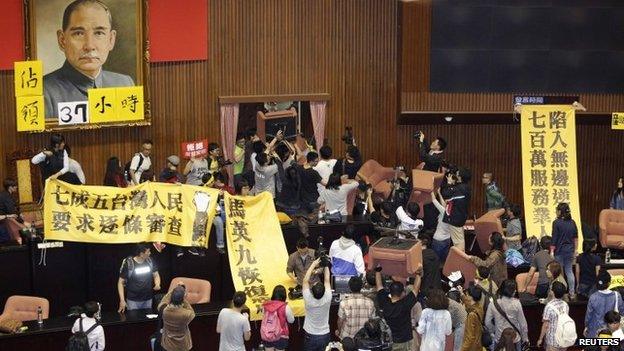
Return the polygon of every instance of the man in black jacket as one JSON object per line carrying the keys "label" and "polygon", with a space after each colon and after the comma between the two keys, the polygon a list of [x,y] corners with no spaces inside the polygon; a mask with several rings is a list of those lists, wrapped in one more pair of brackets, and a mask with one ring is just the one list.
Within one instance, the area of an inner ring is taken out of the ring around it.
{"label": "man in black jacket", "polygon": [[441,223],[442,229],[449,232],[454,246],[464,251],[465,247],[465,243],[463,227],[468,217],[468,210],[471,194],[471,189],[469,184],[471,177],[471,173],[469,169],[464,168],[460,168],[456,174],[456,181],[452,174],[447,174],[447,186],[442,189],[442,195],[446,201],[446,209]]}
{"label": "man in black jacket", "polygon": [[427,141],[423,132],[421,130],[419,139],[420,145],[420,160],[426,164],[423,169],[428,171],[439,172],[441,168],[441,165],[444,159],[444,150],[447,145],[446,141],[442,138],[438,137],[429,145]]}

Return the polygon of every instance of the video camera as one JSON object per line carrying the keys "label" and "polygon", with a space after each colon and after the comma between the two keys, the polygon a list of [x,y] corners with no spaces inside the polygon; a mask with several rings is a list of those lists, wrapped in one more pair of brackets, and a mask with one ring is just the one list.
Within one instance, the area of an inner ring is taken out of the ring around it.
{"label": "video camera", "polygon": [[324,268],[325,267],[331,268],[331,266],[332,266],[330,257],[329,257],[327,248],[324,247],[323,242],[323,237],[319,236],[317,240],[318,244],[318,248],[315,252],[315,257],[320,260],[319,266]]}
{"label": "video camera", "polygon": [[352,127],[347,126],[346,128],[345,126],[345,134],[340,139],[348,145],[353,145],[354,143],[353,132]]}

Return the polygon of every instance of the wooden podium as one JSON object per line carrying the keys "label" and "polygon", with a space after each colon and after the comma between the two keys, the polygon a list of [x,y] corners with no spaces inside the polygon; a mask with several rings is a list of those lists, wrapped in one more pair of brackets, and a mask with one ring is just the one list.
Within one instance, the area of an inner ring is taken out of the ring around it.
{"label": "wooden podium", "polygon": [[266,136],[275,136],[280,129],[283,130],[284,136],[286,138],[297,136],[297,125],[296,120],[297,112],[294,107],[289,108],[291,109],[285,110],[265,113],[261,111],[257,111],[257,134],[261,140],[265,140]]}
{"label": "wooden podium", "polygon": [[419,240],[401,239],[397,239],[390,237],[383,237],[369,247],[369,252],[370,266],[375,268],[378,263],[383,267],[383,273],[394,276],[406,278],[414,274],[422,264],[422,245]]}

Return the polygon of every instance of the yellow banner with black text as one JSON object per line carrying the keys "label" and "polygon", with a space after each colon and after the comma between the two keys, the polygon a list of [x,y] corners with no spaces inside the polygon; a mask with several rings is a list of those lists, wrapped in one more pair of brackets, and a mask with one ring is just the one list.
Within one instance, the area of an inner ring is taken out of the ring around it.
{"label": "yellow banner with black text", "polygon": [[[238,291],[244,291],[247,296],[247,305],[250,309],[250,319],[254,321],[262,319],[262,303],[270,299],[273,289],[277,285],[282,285],[288,290],[297,284],[287,275],[286,270],[288,255],[281,229],[270,193],[264,192],[256,196],[233,196],[225,194],[225,205],[228,253],[234,287]],[[302,299],[287,301],[295,316],[303,316],[305,312]]]}
{"label": "yellow banner with black text", "polygon": [[46,239],[54,240],[108,244],[121,243],[154,242],[164,242],[181,246],[208,247],[208,239],[217,204],[218,190],[204,187],[165,183],[147,182],[133,187],[121,188],[102,186],[81,186],[73,185],[54,179],[46,182],[44,201],[44,230]]}
{"label": "yellow banner with black text", "polygon": [[556,218],[556,208],[559,203],[569,203],[571,210],[572,218],[576,223],[579,235],[578,246],[582,245],[582,234],[580,228],[580,205],[578,191],[575,121],[575,108],[569,105],[523,105],[521,113],[522,163],[523,175],[523,193],[527,235],[540,237],[546,235],[552,235],[552,223]]}

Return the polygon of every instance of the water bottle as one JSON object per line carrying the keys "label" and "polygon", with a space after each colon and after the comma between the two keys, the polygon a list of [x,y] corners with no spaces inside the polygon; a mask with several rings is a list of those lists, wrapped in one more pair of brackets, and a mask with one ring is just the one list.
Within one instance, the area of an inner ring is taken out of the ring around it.
{"label": "water bottle", "polygon": [[611,261],[611,254],[610,249],[607,249],[606,253],[605,254],[605,262],[608,263]]}
{"label": "water bottle", "polygon": [[41,325],[43,324],[43,320],[42,309],[40,305],[37,309],[37,321],[39,325]]}

